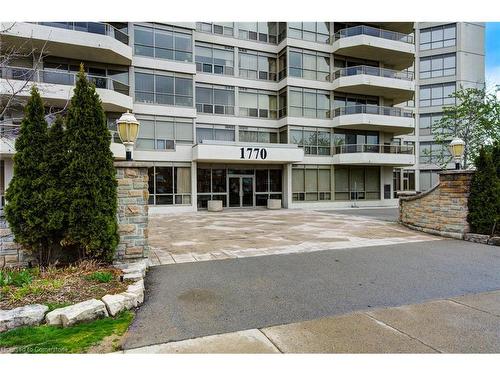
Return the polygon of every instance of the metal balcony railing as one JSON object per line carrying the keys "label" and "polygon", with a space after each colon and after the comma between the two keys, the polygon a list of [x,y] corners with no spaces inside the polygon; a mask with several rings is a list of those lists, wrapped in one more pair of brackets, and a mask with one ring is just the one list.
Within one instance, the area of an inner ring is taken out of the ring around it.
{"label": "metal balcony railing", "polygon": [[129,44],[129,37],[127,33],[118,29],[111,25],[107,23],[101,22],[36,22],[36,24],[52,27],[85,32],[109,36],[127,45]]}
{"label": "metal balcony railing", "polygon": [[410,155],[414,154],[414,150],[413,146],[390,145],[380,144],[349,144],[343,145],[334,146],[334,154],[353,153],[371,153],[394,154],[405,154]]}
{"label": "metal balcony railing", "polygon": [[333,73],[334,80],[343,77],[353,76],[360,75],[366,75],[397,79],[411,81],[415,78],[413,72],[407,71],[400,71],[384,68],[362,65],[358,66],[348,67],[339,69]]}
{"label": "metal balcony railing", "polygon": [[413,117],[413,112],[411,111],[396,107],[392,107],[372,105],[365,105],[361,104],[359,105],[355,105],[343,107],[336,108],[333,113],[333,117],[356,114],[368,114],[388,116],[401,117],[405,117],[409,118]]}
{"label": "metal balcony railing", "polygon": [[[27,68],[11,67],[0,67],[0,78],[7,79],[29,81],[52,84],[56,84],[74,86],[76,83],[77,77],[76,73],[53,70],[39,70]],[[130,92],[129,85],[123,83],[106,76],[87,75],[87,79],[94,84],[96,88],[112,90],[128,96]]]}
{"label": "metal balcony railing", "polygon": [[385,39],[404,42],[407,43],[412,44],[414,43],[414,39],[413,35],[406,34],[383,29],[373,27],[364,25],[356,26],[340,30],[334,34],[334,40],[337,40],[341,38],[362,35],[372,36]]}

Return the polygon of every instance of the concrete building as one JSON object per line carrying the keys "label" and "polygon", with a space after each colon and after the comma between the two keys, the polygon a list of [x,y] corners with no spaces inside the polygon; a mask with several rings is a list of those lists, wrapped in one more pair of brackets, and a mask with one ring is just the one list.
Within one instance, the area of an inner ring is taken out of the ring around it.
{"label": "concrete building", "polygon": [[[453,24],[453,34],[448,24],[303,22],[173,23],[66,23],[3,23],[2,45],[46,47],[46,54],[41,62],[20,58],[1,68],[0,95],[5,95],[13,85],[22,85],[22,78],[34,71],[32,79],[40,86],[47,107],[64,108],[71,94],[76,72],[81,61],[100,94],[111,131],[115,131],[114,122],[125,110],[132,110],[141,124],[133,159],[150,163],[150,212],[191,211],[206,208],[208,200],[222,200],[225,207],[264,207],[269,199],[281,199],[284,208],[327,208],[359,206],[395,206],[397,190],[423,190],[426,172],[433,169],[416,159],[415,147],[428,147],[422,120],[440,112],[435,95],[439,84],[442,103],[451,88],[447,82],[474,84],[484,82],[484,24]],[[13,131],[22,116],[22,108],[14,107],[1,119],[3,136],[0,143],[2,190],[7,186],[12,174]],[[124,150],[116,135],[112,146],[117,158],[124,158]],[[440,62],[445,65],[440,76],[434,74]],[[448,68],[454,55],[454,69]],[[19,94],[26,97],[29,87]],[[429,87],[431,105],[427,105]]]}

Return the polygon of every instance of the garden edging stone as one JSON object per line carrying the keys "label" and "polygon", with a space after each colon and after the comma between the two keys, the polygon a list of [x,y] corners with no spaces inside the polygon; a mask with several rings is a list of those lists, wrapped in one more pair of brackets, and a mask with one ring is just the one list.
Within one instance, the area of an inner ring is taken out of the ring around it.
{"label": "garden edging stone", "polygon": [[15,328],[22,326],[34,326],[38,325],[43,322],[45,314],[49,309],[47,306],[39,304],[33,304],[20,307],[10,310],[0,310],[0,332],[2,332]]}

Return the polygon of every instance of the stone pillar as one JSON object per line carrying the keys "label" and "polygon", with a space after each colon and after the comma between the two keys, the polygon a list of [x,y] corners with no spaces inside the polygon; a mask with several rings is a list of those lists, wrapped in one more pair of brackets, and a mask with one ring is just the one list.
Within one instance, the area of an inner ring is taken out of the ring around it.
{"label": "stone pillar", "polygon": [[119,228],[120,241],[115,256],[116,261],[130,261],[149,257],[148,237],[148,201],[149,197],[148,186],[148,164],[134,161],[127,162],[114,162],[117,172],[116,176],[118,183],[118,205],[117,216]]}
{"label": "stone pillar", "polygon": [[3,209],[0,209],[0,269],[4,267],[14,266],[18,266],[22,264],[24,260],[23,253],[21,246],[14,242],[14,237],[3,214]]}

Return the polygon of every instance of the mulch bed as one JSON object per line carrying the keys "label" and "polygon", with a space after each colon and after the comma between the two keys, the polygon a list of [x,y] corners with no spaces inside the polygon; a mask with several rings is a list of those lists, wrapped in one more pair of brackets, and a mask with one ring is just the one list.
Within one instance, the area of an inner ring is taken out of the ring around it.
{"label": "mulch bed", "polygon": [[[117,294],[125,291],[130,283],[125,281],[120,281],[121,270],[114,268],[109,265],[101,265],[95,262],[89,261],[84,261],[77,264],[61,268],[50,267],[46,269],[31,269],[33,276],[32,281],[22,286],[16,286],[12,285],[0,286],[0,309],[10,309],[36,303],[48,305],[51,309],[84,301],[92,298],[99,299],[107,294]],[[108,272],[112,274],[113,278],[107,282],[103,282],[90,278],[97,272]]]}

